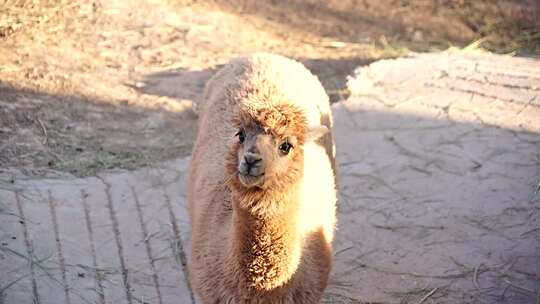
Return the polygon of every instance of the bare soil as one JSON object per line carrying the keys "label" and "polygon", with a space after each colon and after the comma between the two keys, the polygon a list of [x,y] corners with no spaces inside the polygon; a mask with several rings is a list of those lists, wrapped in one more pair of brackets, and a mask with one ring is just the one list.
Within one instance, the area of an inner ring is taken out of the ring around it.
{"label": "bare soil", "polygon": [[196,116],[191,107],[201,94],[205,82],[219,66],[233,57],[257,51],[277,52],[301,60],[320,78],[334,103],[348,96],[344,80],[356,67],[379,59],[403,55],[410,50],[435,50],[454,45],[462,46],[479,39],[487,47],[501,51],[538,52],[539,31],[537,25],[540,8],[534,1],[500,1],[498,5],[480,5],[473,1],[462,1],[458,3],[412,4],[407,1],[311,1],[290,0],[279,3],[253,0],[217,1],[51,1],[43,0],[11,1],[5,0],[0,4],[0,51],[0,167],[17,167],[32,175],[44,175],[51,169],[69,172],[78,176],[95,175],[99,170],[113,168],[133,168],[189,154],[196,132]]}

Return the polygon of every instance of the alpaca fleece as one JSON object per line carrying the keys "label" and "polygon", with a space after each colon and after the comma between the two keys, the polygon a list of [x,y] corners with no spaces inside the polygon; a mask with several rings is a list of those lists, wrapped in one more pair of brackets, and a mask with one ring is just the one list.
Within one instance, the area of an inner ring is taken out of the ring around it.
{"label": "alpaca fleece", "polygon": [[[190,280],[197,298],[204,303],[319,303],[326,286],[332,258],[332,242],[336,223],[335,214],[336,194],[334,157],[335,152],[331,129],[332,119],[327,95],[318,80],[302,64],[278,55],[256,54],[251,56],[234,60],[220,70],[207,84],[203,98],[199,105],[199,131],[193,152],[188,188],[188,199],[192,228],[192,260],[190,266]],[[238,178],[238,160],[242,145],[235,134],[240,130],[256,130],[269,138],[271,143],[276,143],[276,152],[280,142],[290,139],[295,145],[285,162],[267,160],[263,186],[247,188]]]}

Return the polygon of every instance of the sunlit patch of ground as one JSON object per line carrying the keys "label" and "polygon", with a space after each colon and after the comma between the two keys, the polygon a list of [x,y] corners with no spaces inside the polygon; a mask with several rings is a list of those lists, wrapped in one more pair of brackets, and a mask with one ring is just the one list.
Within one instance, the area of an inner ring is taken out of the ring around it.
{"label": "sunlit patch of ground", "polygon": [[275,52],[296,58],[306,64],[321,79],[333,103],[347,98],[346,78],[357,67],[378,59],[402,56],[410,50],[436,50],[481,39],[477,44],[504,51],[538,51],[538,32],[530,25],[537,11],[526,1],[513,3],[501,1],[501,6],[478,5],[471,2],[434,6],[382,1],[365,1],[354,4],[337,1],[320,2],[291,0],[276,6],[265,1],[247,0],[239,1],[73,1],[65,2],[38,0],[32,1],[2,1],[0,10],[5,12],[0,19],[0,166],[26,168],[38,175],[45,169],[63,170],[81,176],[92,175],[105,168],[134,168],[162,160],[189,155],[196,131],[196,117],[191,106],[200,96],[205,82],[219,66],[233,57],[257,51]]}

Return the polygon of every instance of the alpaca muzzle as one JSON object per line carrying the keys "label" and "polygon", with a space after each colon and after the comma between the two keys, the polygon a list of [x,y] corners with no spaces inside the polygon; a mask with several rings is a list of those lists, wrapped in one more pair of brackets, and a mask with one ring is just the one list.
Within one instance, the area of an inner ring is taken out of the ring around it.
{"label": "alpaca muzzle", "polygon": [[264,176],[265,170],[264,166],[264,162],[260,155],[255,153],[247,152],[243,157],[239,164],[238,169],[240,181],[247,187],[259,185],[262,183]]}

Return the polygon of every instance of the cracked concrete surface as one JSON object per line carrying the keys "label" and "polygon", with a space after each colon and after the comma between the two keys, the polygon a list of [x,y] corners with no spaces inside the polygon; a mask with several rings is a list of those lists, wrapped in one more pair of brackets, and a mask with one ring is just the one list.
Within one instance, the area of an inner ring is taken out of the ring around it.
{"label": "cracked concrete surface", "polygon": [[539,61],[491,55],[464,55],[438,54],[383,61],[359,69],[349,82],[353,96],[345,102],[334,105],[341,187],[340,216],[334,278],[348,287],[330,289],[353,298],[388,303],[416,303],[435,289],[429,298],[434,303],[537,303],[540,285],[539,195],[536,188],[540,179],[540,67]]}
{"label": "cracked concrete surface", "polygon": [[[490,55],[432,54],[379,62],[358,69],[348,81],[352,96],[347,100],[333,105],[339,167],[340,201],[333,273],[324,299],[324,303],[538,303],[540,294],[540,64],[537,60]],[[136,171],[112,171],[90,178],[76,179],[60,175],[46,179],[31,179],[13,170],[2,170],[0,190],[0,303],[194,303],[186,277],[189,248],[189,225],[185,203],[187,157]]]}
{"label": "cracked concrete surface", "polygon": [[185,159],[134,172],[112,172],[95,177],[75,180],[69,179],[24,180],[19,176],[14,176],[16,191],[1,190],[2,204],[0,227],[0,238],[2,242],[0,258],[2,273],[0,284],[4,288],[3,303],[114,303],[191,303],[191,297],[185,275],[186,265],[184,243],[188,243],[187,236],[189,224],[186,217],[183,194],[184,174],[188,164]]}

